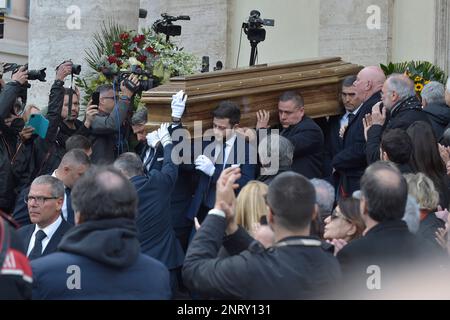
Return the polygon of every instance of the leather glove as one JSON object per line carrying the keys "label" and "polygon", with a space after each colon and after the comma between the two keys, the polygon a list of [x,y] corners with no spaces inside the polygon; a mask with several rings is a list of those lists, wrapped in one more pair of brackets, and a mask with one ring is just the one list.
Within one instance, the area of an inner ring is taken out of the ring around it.
{"label": "leather glove", "polygon": [[172,110],[172,117],[174,118],[181,119],[183,114],[185,110],[185,104],[187,99],[187,95],[185,95],[183,89],[176,94],[172,96],[171,108]]}
{"label": "leather glove", "polygon": [[169,123],[163,123],[157,131],[158,137],[163,147],[164,147],[168,144],[172,143],[172,139],[168,129],[170,125]]}
{"label": "leather glove", "polygon": [[214,175],[215,170],[215,166],[211,160],[207,157],[203,155],[199,155],[195,161],[196,169],[203,172],[204,173],[210,177]]}
{"label": "leather glove", "polygon": [[155,129],[155,131],[148,133],[146,137],[148,146],[149,146],[155,149],[157,145],[160,141],[159,136],[158,138],[158,133]]}

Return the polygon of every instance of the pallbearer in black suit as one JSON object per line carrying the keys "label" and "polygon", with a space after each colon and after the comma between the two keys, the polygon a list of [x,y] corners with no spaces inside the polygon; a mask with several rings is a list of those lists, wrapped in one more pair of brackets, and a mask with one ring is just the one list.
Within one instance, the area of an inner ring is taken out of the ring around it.
{"label": "pallbearer in black suit", "polygon": [[48,175],[38,177],[34,180],[30,188],[30,192],[26,198],[29,213],[32,224],[19,229],[19,234],[24,242],[27,250],[27,257],[32,260],[56,251],[58,244],[65,233],[72,226],[62,219],[61,212],[64,201],[64,185],[60,180]]}

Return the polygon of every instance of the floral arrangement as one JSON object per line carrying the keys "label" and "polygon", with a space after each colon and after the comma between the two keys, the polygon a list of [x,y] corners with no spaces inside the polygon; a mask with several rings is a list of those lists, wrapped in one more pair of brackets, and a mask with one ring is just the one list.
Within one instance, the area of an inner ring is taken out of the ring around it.
{"label": "floral arrangement", "polygon": [[446,79],[446,75],[441,69],[429,62],[423,61],[409,61],[411,62],[395,63],[389,63],[387,66],[382,64],[380,66],[383,70],[386,75],[387,76],[393,73],[403,73],[410,77],[414,81],[415,85],[415,90],[418,95],[420,95],[425,85],[432,81],[437,81],[445,84]]}
{"label": "floral arrangement", "polygon": [[[111,84],[113,81],[113,76],[121,71],[130,71],[138,68],[154,77],[154,83],[163,84],[171,78],[169,77],[192,74],[198,71],[200,65],[198,58],[193,55],[183,51],[170,42],[166,42],[165,36],[154,33],[151,29],[144,29],[139,33],[135,31],[128,31],[123,27],[110,21],[108,25],[103,24],[101,32],[94,34],[93,39],[94,48],[86,50],[86,61],[92,70],[85,78],[80,78],[76,79],[76,84],[84,90],[86,94],[83,102],[86,104],[97,87],[103,84]],[[137,97],[135,102],[139,103],[140,97]],[[142,79],[147,80],[144,76]]]}

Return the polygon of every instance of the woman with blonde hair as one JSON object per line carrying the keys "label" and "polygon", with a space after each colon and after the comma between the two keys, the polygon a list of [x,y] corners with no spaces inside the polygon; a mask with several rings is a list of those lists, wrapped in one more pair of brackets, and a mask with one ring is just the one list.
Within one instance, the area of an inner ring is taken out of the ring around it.
{"label": "woman with blonde hair", "polygon": [[236,200],[235,217],[237,224],[241,226],[253,236],[254,236],[253,232],[258,225],[260,224],[261,218],[267,214],[267,208],[264,197],[267,193],[269,187],[264,183],[257,181],[251,181],[245,185],[240,192]]}

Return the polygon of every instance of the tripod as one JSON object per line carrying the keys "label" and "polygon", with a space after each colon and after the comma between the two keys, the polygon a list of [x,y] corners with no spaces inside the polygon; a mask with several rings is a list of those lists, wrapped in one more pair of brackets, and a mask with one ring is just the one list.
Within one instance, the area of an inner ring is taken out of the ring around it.
{"label": "tripod", "polygon": [[248,40],[250,41],[251,49],[250,57],[250,61],[249,65],[254,66],[256,62],[256,60],[258,53],[257,47],[259,43],[265,40],[266,34],[266,30],[262,28],[258,28],[250,27],[248,24],[244,23],[243,26],[244,31],[247,36]]}

